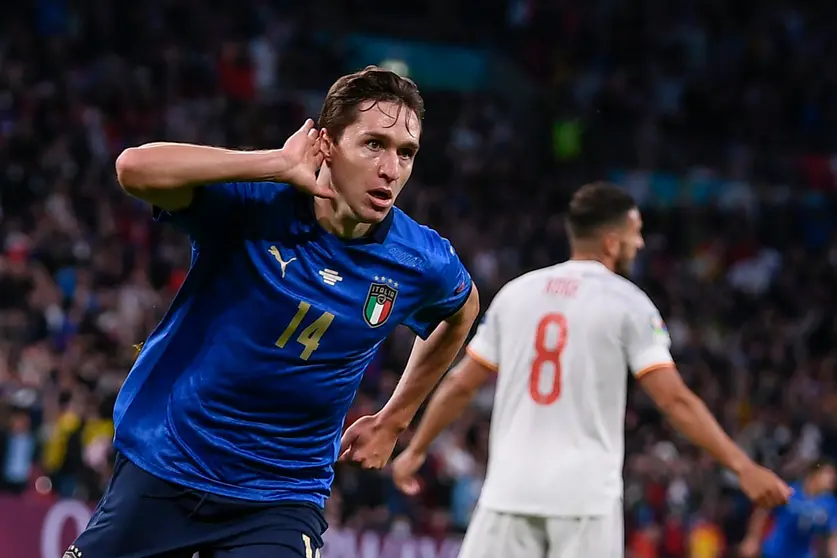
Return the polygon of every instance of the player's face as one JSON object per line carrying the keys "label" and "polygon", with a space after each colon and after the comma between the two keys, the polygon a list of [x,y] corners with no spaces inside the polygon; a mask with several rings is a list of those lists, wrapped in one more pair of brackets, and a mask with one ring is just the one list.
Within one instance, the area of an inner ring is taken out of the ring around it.
{"label": "player's face", "polygon": [[642,221],[638,209],[631,209],[628,214],[626,221],[623,227],[618,231],[618,247],[616,251],[616,260],[615,271],[621,275],[625,276],[629,276],[638,251],[644,247],[644,240],[642,234]]}
{"label": "player's face", "polygon": [[356,120],[346,128],[337,142],[325,135],[327,159],[330,167],[333,186],[340,195],[342,201],[358,222],[374,224],[381,221],[391,209],[412,172],[415,156],[418,150],[421,127],[419,119],[413,111],[402,105],[390,102],[368,102],[359,106]]}
{"label": "player's face", "polygon": [[837,472],[834,467],[830,465],[825,465],[817,472],[818,482],[818,489],[823,492],[833,492],[837,486]]}

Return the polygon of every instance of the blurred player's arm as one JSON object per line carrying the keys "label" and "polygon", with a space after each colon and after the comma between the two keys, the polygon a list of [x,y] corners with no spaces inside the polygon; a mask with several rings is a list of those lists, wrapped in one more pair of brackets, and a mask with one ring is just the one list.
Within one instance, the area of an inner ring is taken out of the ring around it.
{"label": "blurred player's arm", "polygon": [[739,475],[746,471],[753,463],[747,454],[736,444],[727,435],[703,402],[683,381],[675,366],[672,364],[657,366],[653,371],[641,375],[638,382],[670,422],[692,442],[706,450],[723,465]]}
{"label": "blurred player's arm", "polygon": [[434,233],[427,237],[425,251],[428,256],[427,283],[428,294],[424,303],[402,322],[418,335],[402,376],[389,400],[379,412],[371,416],[361,417],[346,429],[341,440],[339,461],[358,463],[365,468],[381,468],[388,462],[398,437],[407,429],[419,408],[458,354],[479,312],[479,294],[470,277],[449,242]]}
{"label": "blurred player's arm", "polygon": [[376,415],[361,417],[346,429],[341,440],[339,461],[356,463],[365,468],[382,468],[389,460],[398,437],[410,424],[418,409],[459,352],[479,311],[479,298],[476,288],[472,287],[467,294],[458,291],[456,295],[466,298],[459,309],[438,324],[426,338],[422,336],[416,340],[403,375],[386,405]]}
{"label": "blurred player's arm", "polygon": [[759,506],[774,507],[786,503],[792,491],[775,473],[757,464],[734,442],[728,436],[700,398],[687,387],[673,364],[656,367],[638,380],[640,384],[672,424],[692,442],[710,453],[717,461],[737,475],[743,492]]}
{"label": "blurred player's arm", "polygon": [[467,354],[460,362],[442,381],[431,399],[415,433],[409,444],[408,451],[425,455],[430,445],[446,427],[462,414],[464,410],[476,396],[480,388],[492,377],[496,374],[496,370],[487,366],[471,356]]}
{"label": "blurred player's arm", "polygon": [[417,338],[401,379],[388,402],[377,415],[380,421],[394,425],[397,430],[402,431],[408,427],[421,405],[458,354],[479,312],[479,297],[477,289],[473,286],[465,304],[454,314],[440,323],[426,340]]}
{"label": "blurred player's arm", "polygon": [[416,474],[424,462],[430,445],[447,426],[462,414],[463,410],[474,398],[481,386],[498,371],[499,348],[498,307],[503,294],[502,289],[490,304],[475,335],[467,347],[467,354],[460,362],[442,381],[427,407],[416,431],[408,446],[393,463],[393,480],[398,488],[408,494],[416,494],[420,488]]}
{"label": "blurred player's arm", "polygon": [[498,308],[503,297],[502,289],[494,299],[485,314],[476,333],[467,348],[465,356],[455,368],[444,378],[433,396],[405,453],[412,453],[422,462],[430,445],[443,430],[458,417],[474,398],[481,386],[497,373],[499,339]]}
{"label": "blurred player's arm", "polygon": [[[128,194],[148,202],[166,211],[175,211],[188,207],[192,202],[195,187],[226,182],[255,182],[272,180],[293,183],[309,190],[316,186],[315,172],[322,160],[313,161],[310,151],[320,152],[317,143],[318,134],[311,119],[290,137],[282,149],[258,151],[239,151],[207,146],[177,143],[157,142],[126,149],[120,154],[115,163],[118,182]],[[304,173],[299,169],[304,164],[313,168]]]}
{"label": "blurred player's arm", "polygon": [[630,368],[641,386],[676,429],[691,441],[711,454],[717,461],[737,475],[743,492],[758,505],[772,507],[786,503],[792,491],[782,480],[771,471],[758,465],[728,436],[700,398],[686,386],[673,361],[670,351],[670,338],[657,309],[644,294],[634,299],[623,323],[623,338]]}
{"label": "blurred player's arm", "polygon": [[762,538],[770,515],[769,511],[763,508],[756,508],[753,512],[750,519],[746,535],[740,546],[739,553],[742,558],[757,558],[760,554]]}
{"label": "blurred player's arm", "polygon": [[829,558],[837,558],[837,511],[833,507],[829,511],[828,530],[829,534],[827,542],[827,550]]}

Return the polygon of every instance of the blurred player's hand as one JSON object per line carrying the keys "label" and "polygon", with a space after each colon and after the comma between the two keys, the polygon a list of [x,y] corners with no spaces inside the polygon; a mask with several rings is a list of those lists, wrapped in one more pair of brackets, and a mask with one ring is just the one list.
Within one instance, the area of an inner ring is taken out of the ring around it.
{"label": "blurred player's hand", "polygon": [[406,494],[412,496],[416,495],[420,490],[420,484],[416,476],[416,474],[426,460],[426,454],[415,452],[408,448],[398,456],[392,464],[393,480],[397,488]]}
{"label": "blurred player's hand", "polygon": [[742,558],[758,558],[760,551],[760,544],[757,539],[753,539],[748,537],[742,543],[739,548],[739,556]]}
{"label": "blurred player's hand", "polygon": [[339,462],[355,463],[366,469],[382,469],[387,463],[394,449],[400,431],[378,420],[377,416],[371,415],[362,417],[353,423],[344,433],[341,442]]}
{"label": "blurred player's hand", "polygon": [[324,157],[321,148],[321,134],[314,126],[313,120],[307,119],[301,128],[288,138],[281,150],[281,163],[282,169],[278,177],[305,192],[314,196],[326,198],[334,198],[337,194],[328,184],[318,180],[318,171],[323,162]]}
{"label": "blurred player's hand", "polygon": [[759,506],[767,508],[772,508],[786,504],[793,491],[787,484],[772,471],[754,463],[741,473],[739,479],[742,490],[750,500]]}

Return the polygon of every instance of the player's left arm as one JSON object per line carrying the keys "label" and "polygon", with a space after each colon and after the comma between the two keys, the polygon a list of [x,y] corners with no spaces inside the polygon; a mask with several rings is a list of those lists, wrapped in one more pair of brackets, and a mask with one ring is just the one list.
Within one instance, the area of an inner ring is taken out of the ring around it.
{"label": "player's left arm", "polygon": [[447,241],[435,235],[427,244],[426,249],[431,264],[427,270],[429,277],[427,284],[428,295],[420,308],[404,321],[418,336],[403,374],[387,404],[375,415],[360,418],[345,431],[341,441],[339,456],[341,461],[355,462],[366,468],[382,468],[388,461],[398,436],[408,427],[423,402],[456,357],[469,333],[479,310],[479,296],[468,273]]}
{"label": "player's left arm", "polygon": [[499,358],[499,303],[503,294],[502,290],[495,297],[482,319],[476,333],[469,343],[464,358],[443,379],[431,399],[405,453],[415,454],[422,462],[429,447],[442,431],[460,415],[476,396],[482,386],[497,374]]}
{"label": "player's left arm", "polygon": [[829,558],[837,558],[837,500],[832,500],[829,511],[829,521],[828,519],[829,536],[827,544],[827,549]]}
{"label": "player's left arm", "polygon": [[391,397],[383,409],[374,415],[360,418],[345,431],[340,442],[339,461],[357,463],[368,469],[383,468],[389,460],[398,437],[409,425],[420,406],[455,358],[463,344],[479,311],[479,300],[476,288],[469,288],[464,303],[451,315],[441,321],[426,339],[422,338],[416,340],[405,370]]}
{"label": "player's left arm", "polygon": [[479,312],[479,298],[477,288],[473,285],[463,306],[453,314],[439,323],[427,339],[417,338],[401,379],[388,402],[377,416],[380,421],[394,426],[395,430],[402,431],[407,428],[421,405],[442,376],[450,367],[463,345]]}

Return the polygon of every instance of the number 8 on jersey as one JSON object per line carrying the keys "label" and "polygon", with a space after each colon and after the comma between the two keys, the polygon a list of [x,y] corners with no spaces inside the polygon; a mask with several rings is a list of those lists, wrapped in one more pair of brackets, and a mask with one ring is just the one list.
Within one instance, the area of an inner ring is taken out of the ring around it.
{"label": "number 8 on jersey", "polygon": [[[534,346],[535,355],[530,372],[529,385],[529,393],[534,402],[541,405],[550,405],[559,399],[561,392],[561,355],[566,345],[567,337],[567,321],[564,315],[559,313],[548,313],[538,323]],[[551,389],[545,393],[542,388],[542,382],[545,370],[552,372]]]}

